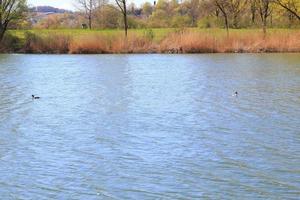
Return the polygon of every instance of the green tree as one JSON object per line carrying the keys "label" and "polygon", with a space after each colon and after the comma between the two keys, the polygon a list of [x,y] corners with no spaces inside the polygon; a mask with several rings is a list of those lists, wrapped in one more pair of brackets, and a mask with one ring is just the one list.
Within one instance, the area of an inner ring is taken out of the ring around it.
{"label": "green tree", "polygon": [[192,20],[192,24],[190,25],[195,26],[196,26],[196,22],[200,14],[200,0],[186,0],[188,1],[184,2],[188,11],[189,12],[187,12],[189,16],[190,16]]}
{"label": "green tree", "polygon": [[148,2],[147,2],[145,3],[144,3],[142,7],[142,11],[143,15],[146,15],[144,16],[148,17],[152,14],[153,10],[153,9],[152,5]]}
{"label": "green tree", "polygon": [[122,16],[118,9],[112,5],[105,5],[97,10],[96,15],[95,21],[96,25],[100,28],[118,28],[120,24],[118,23],[122,20]]}
{"label": "green tree", "polygon": [[164,27],[168,27],[170,24],[170,20],[167,19],[169,19],[168,12],[167,14],[166,10],[162,9],[155,9],[155,10],[152,14],[149,19],[149,26],[152,27],[159,28]]}
{"label": "green tree", "polygon": [[8,27],[10,23],[14,23],[13,22],[23,18],[24,16],[24,12],[26,9],[26,0],[0,0],[0,42],[1,42]]}

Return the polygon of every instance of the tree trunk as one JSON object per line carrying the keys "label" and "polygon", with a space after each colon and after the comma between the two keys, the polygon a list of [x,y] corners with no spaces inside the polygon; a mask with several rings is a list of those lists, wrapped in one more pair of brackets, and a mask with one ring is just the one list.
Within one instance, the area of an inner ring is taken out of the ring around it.
{"label": "tree trunk", "polygon": [[268,15],[269,17],[271,13],[270,10],[270,0],[261,0],[260,7],[260,14],[262,22],[262,26],[264,38],[266,38],[267,28],[267,23]]}
{"label": "tree trunk", "polygon": [[3,38],[7,28],[8,27],[0,23],[0,44],[2,42]]}
{"label": "tree trunk", "polygon": [[[0,11],[0,44],[4,36],[4,31],[5,33],[4,28],[2,22],[2,11]],[[0,5],[2,8],[2,0],[0,0]]]}
{"label": "tree trunk", "polygon": [[219,17],[219,11],[220,10],[216,9],[215,14],[218,19]]}
{"label": "tree trunk", "polygon": [[216,5],[219,9],[220,11],[223,15],[225,23],[226,33],[227,31],[227,36],[229,36],[229,32],[228,17],[224,7],[221,6],[223,5],[220,5],[218,1],[215,1]]}
{"label": "tree trunk", "polygon": [[238,29],[236,28],[240,27],[238,26],[238,22],[237,18],[238,20],[238,15],[236,14],[234,14],[233,19],[233,24],[234,28]]}
{"label": "tree trunk", "polygon": [[88,13],[89,27],[90,31],[92,28],[92,19],[93,15],[92,17],[93,12],[92,14],[93,6],[93,0],[90,0],[89,3],[89,7],[88,11],[89,9]]}
{"label": "tree trunk", "polygon": [[289,28],[291,28],[293,23],[293,18],[292,14],[289,13],[288,15],[289,23]]}
{"label": "tree trunk", "polygon": [[90,10],[89,13],[89,27],[91,31],[92,28],[92,10]]}
{"label": "tree trunk", "polygon": [[264,37],[266,37],[267,29],[267,17],[263,17],[263,31]]}
{"label": "tree trunk", "polygon": [[92,27],[92,18],[90,14],[88,18],[89,24],[89,28],[91,31]]}
{"label": "tree trunk", "polygon": [[124,1],[123,6],[123,12],[124,10],[123,14],[124,20],[124,24],[125,36],[127,39],[128,31],[128,27],[127,12],[126,4]]}
{"label": "tree trunk", "polygon": [[4,30],[0,30],[0,44],[2,42],[5,32]]}
{"label": "tree trunk", "polygon": [[255,7],[251,7],[251,21],[253,25],[255,22],[255,14],[256,10]]}
{"label": "tree trunk", "polygon": [[228,37],[229,35],[229,30],[228,19],[227,14],[222,13],[224,14],[225,26],[227,34]]}

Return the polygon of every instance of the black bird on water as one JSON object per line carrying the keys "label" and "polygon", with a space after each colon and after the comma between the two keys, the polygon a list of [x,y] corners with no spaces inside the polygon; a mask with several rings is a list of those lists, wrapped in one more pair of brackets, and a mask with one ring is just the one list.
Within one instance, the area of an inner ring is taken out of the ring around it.
{"label": "black bird on water", "polygon": [[40,97],[36,97],[35,95],[32,95],[32,99],[40,99]]}

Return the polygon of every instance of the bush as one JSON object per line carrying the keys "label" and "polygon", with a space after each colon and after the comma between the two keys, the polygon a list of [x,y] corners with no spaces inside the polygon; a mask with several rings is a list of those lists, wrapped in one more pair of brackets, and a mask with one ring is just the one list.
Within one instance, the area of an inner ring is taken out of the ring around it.
{"label": "bush", "polygon": [[192,19],[190,17],[186,16],[175,16],[172,18],[171,25],[174,29],[175,28],[187,27],[191,25],[192,23]]}
{"label": "bush", "polygon": [[71,40],[71,36],[64,34],[53,34],[53,33],[40,36],[34,33],[29,32],[25,32],[25,42],[24,51],[28,53],[68,53],[69,49],[69,45]]}
{"label": "bush", "polygon": [[146,29],[144,32],[144,37],[150,40],[153,40],[155,36],[153,30],[151,29]]}
{"label": "bush", "polygon": [[0,45],[0,52],[18,52],[22,47],[22,43],[21,39],[14,35],[9,33],[6,33]]}
{"label": "bush", "polygon": [[222,27],[223,22],[219,19],[215,17],[207,16],[209,17],[205,17],[198,21],[197,26],[200,28],[211,28]]}

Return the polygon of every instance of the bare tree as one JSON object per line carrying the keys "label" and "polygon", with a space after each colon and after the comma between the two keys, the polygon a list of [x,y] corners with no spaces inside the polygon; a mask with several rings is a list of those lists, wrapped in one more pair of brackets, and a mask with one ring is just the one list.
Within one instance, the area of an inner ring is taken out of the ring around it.
{"label": "bare tree", "polygon": [[274,0],[275,3],[279,5],[285,9],[299,20],[300,20],[300,11],[297,9],[300,9],[300,1],[298,0]]}
{"label": "bare tree", "polygon": [[144,14],[147,18],[152,14],[153,10],[153,7],[151,3],[147,2],[145,2],[142,6],[142,10],[143,16]]}
{"label": "bare tree", "polygon": [[238,22],[239,24],[238,18],[243,10],[244,12],[245,10],[245,9],[248,3],[248,0],[229,0],[228,3],[229,10],[232,15],[233,19],[233,24],[232,24],[234,28],[238,28],[239,27]]}
{"label": "bare tree", "polygon": [[227,0],[214,0],[214,2],[219,11],[221,12],[224,18],[225,26],[227,33],[228,36],[229,34],[229,30],[228,15],[229,14],[228,7],[229,7],[228,2]]}
{"label": "bare tree", "polygon": [[1,42],[8,27],[11,22],[21,19],[26,8],[26,0],[0,0],[0,42]]}
{"label": "bare tree", "polygon": [[187,7],[189,11],[188,12],[192,20],[192,26],[196,26],[197,17],[198,19],[200,12],[199,14],[200,6],[200,1],[198,0],[190,0],[186,2],[187,6]]}
{"label": "bare tree", "polygon": [[258,0],[258,4],[260,16],[262,21],[263,32],[266,37],[267,20],[268,18],[271,14],[271,7],[270,9],[271,0]]}
{"label": "bare tree", "polygon": [[84,12],[86,17],[88,20],[88,25],[89,29],[92,29],[93,23],[93,18],[95,10],[99,8],[105,4],[106,4],[106,1],[104,0],[77,0],[78,3],[80,7]]}
{"label": "bare tree", "polygon": [[115,1],[119,8],[123,16],[124,25],[125,37],[127,37],[128,33],[128,26],[127,11],[127,4],[126,0],[115,0]]}
{"label": "bare tree", "polygon": [[252,26],[255,22],[255,21],[257,10],[257,0],[250,0],[250,6],[251,18]]}

